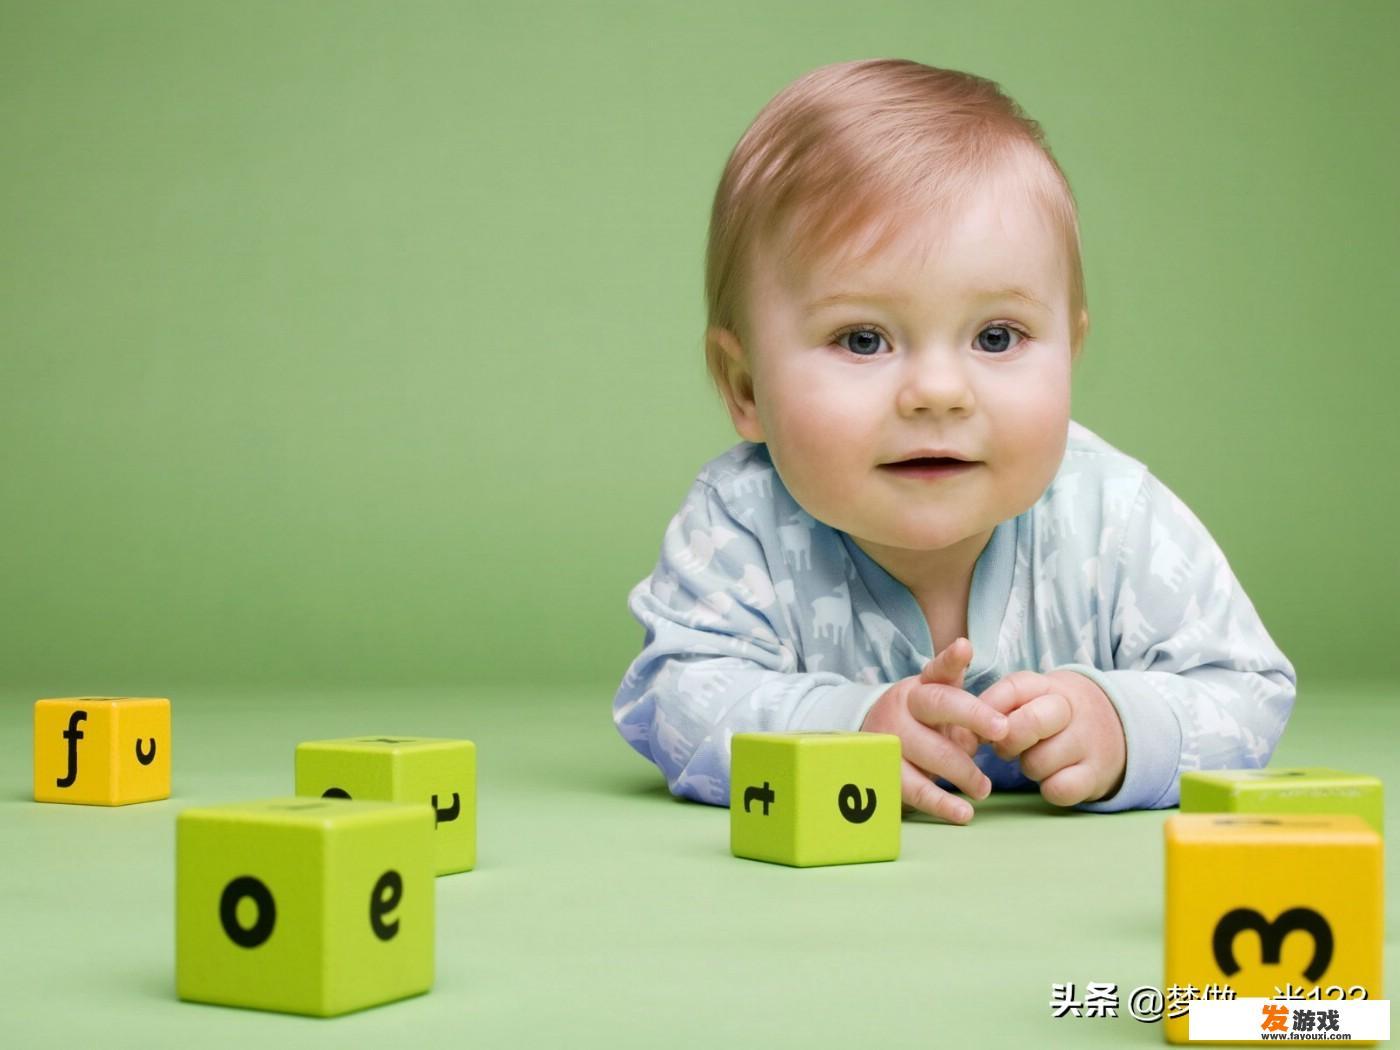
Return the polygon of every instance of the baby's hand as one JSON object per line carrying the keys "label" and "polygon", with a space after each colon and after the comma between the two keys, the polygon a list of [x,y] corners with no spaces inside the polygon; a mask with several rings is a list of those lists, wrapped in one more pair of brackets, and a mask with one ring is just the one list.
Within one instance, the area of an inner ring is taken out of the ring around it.
{"label": "baby's hand", "polygon": [[[973,817],[972,805],[937,786],[929,777],[943,778],[977,800],[985,799],[992,786],[970,757],[980,739],[1000,740],[1008,730],[1009,720],[959,687],[971,656],[971,644],[960,638],[926,666],[921,674],[903,679],[890,686],[866,715],[861,731],[892,733],[901,739],[902,763],[901,793],[905,805],[955,823],[965,824]],[[950,734],[962,730],[956,740]]]}
{"label": "baby's hand", "polygon": [[981,694],[981,701],[1008,716],[1010,728],[994,749],[1004,761],[1019,756],[1021,768],[1027,777],[1040,783],[1041,796],[1056,806],[1068,806],[1109,797],[1121,788],[1126,765],[1126,743],[1123,728],[1113,704],[1099,686],[1088,677],[1071,671],[1036,672],[1018,671],[1006,676]]}

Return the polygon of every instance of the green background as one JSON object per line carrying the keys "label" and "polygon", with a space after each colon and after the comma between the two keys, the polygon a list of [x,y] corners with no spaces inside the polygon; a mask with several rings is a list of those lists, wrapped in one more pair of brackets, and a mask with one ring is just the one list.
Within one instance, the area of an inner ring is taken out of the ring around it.
{"label": "green background", "polygon": [[1393,328],[1400,222],[1395,183],[1400,97],[1392,59],[1400,12],[1394,3],[742,3],[37,2],[0,4],[0,141],[4,141],[0,462],[5,531],[0,550],[0,676],[37,693],[154,693],[196,683],[420,684],[617,682],[642,639],[625,594],[654,564],[663,529],[700,464],[737,440],[702,368],[702,258],[709,204],[726,155],[762,105],[793,78],[826,62],[897,55],[994,78],[1042,124],[1079,197],[1092,329],[1076,379],[1074,416],[1153,468],[1206,522],[1302,680],[1395,673],[1399,427],[1390,408],[1400,369]]}
{"label": "green background", "polygon": [[[827,62],[896,55],[992,77],[1041,122],[1079,197],[1092,328],[1076,378],[1075,417],[1150,465],[1207,523],[1304,683],[1276,761],[1396,776],[1396,452],[1397,110],[1393,57],[1400,7],[1387,3],[610,3],[0,2],[0,509],[0,749],[10,786],[0,805],[0,959],[16,1045],[389,1046],[409,1036],[446,1045],[920,1045],[1161,1045],[1158,1025],[1048,1017],[1052,981],[1161,982],[1161,812],[1092,815],[1053,810],[1033,795],[994,795],[965,830],[907,819],[898,863],[797,871],[730,859],[726,810],[671,802],[659,774],[622,744],[607,715],[613,690],[642,637],[625,604],[698,466],[736,440],[702,369],[702,257],[709,204],[726,155],[762,105],[796,76]],[[480,750],[479,868],[438,880],[438,983],[428,996],[331,1022],[180,1004],[173,999],[173,816],[181,807],[287,793],[297,741],[383,731],[474,738]],[[172,800],[111,810],[28,802],[32,700],[78,693],[171,696],[175,766]]]}

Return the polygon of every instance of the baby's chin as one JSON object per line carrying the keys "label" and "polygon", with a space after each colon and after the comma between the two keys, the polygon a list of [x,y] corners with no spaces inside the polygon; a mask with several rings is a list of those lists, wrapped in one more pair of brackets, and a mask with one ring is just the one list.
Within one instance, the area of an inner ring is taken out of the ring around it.
{"label": "baby's chin", "polygon": [[971,532],[965,531],[931,534],[924,532],[913,534],[894,532],[870,541],[881,548],[906,554],[910,556],[926,555],[930,556],[954,551],[961,546],[979,540],[986,541],[986,530]]}
{"label": "baby's chin", "polygon": [[973,500],[932,507],[915,508],[908,500],[890,499],[886,495],[857,487],[848,493],[831,490],[815,492],[789,484],[789,492],[806,513],[822,524],[852,536],[868,553],[876,547],[900,556],[935,555],[941,552],[952,552],[961,545],[984,543],[998,523],[990,507],[972,508]]}
{"label": "baby's chin", "polygon": [[935,555],[941,552],[950,552],[965,544],[984,543],[995,523],[986,524],[962,522],[946,524],[850,521],[848,527],[838,524],[834,526],[852,536],[867,550],[874,548],[910,556]]}

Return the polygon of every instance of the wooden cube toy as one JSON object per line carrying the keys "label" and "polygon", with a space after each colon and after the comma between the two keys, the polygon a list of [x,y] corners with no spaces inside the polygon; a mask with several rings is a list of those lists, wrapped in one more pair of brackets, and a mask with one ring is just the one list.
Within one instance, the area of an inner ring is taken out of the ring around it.
{"label": "wooden cube toy", "polygon": [[[1289,983],[1299,989],[1365,988],[1370,998],[1382,998],[1383,898],[1383,839],[1363,820],[1355,815],[1237,814],[1183,814],[1165,820],[1165,987],[1228,985],[1238,998],[1272,998]],[[1164,1018],[1165,1037],[1172,1043],[1188,1042],[1188,1015]]]}
{"label": "wooden cube toy", "polygon": [[731,851],[734,856],[803,867],[889,860],[899,857],[901,824],[901,754],[898,736],[860,732],[738,733],[731,738]]}
{"label": "wooden cube toy", "polygon": [[168,798],[170,794],[171,758],[171,730],[170,705],[168,698],[86,697],[39,699],[34,706],[34,800],[114,806]]}
{"label": "wooden cube toy", "polygon": [[186,809],[177,817],[176,957],[177,991],[181,999],[321,1016],[335,1015],[428,991],[434,976],[434,895],[432,814],[428,806],[299,797]]}
{"label": "wooden cube toy", "polygon": [[1383,835],[1383,788],[1380,778],[1317,767],[1199,771],[1183,773],[1180,780],[1180,809],[1182,813],[1263,813],[1282,812],[1308,814],[1352,813],[1365,819],[1378,833]]}
{"label": "wooden cube toy", "polygon": [[435,870],[438,875],[471,870],[476,861],[476,759],[474,742],[467,740],[385,735],[303,742],[297,746],[295,758],[295,790],[297,795],[405,802],[425,802],[433,807],[435,832]]}

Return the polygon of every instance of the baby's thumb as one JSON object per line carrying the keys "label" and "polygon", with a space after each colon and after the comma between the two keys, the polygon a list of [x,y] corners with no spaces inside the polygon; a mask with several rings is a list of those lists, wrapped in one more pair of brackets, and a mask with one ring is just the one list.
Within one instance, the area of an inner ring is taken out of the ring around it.
{"label": "baby's thumb", "polygon": [[961,687],[964,673],[972,658],[972,647],[969,640],[960,637],[949,645],[932,660],[926,664],[920,675],[922,681],[932,683],[953,685]]}

